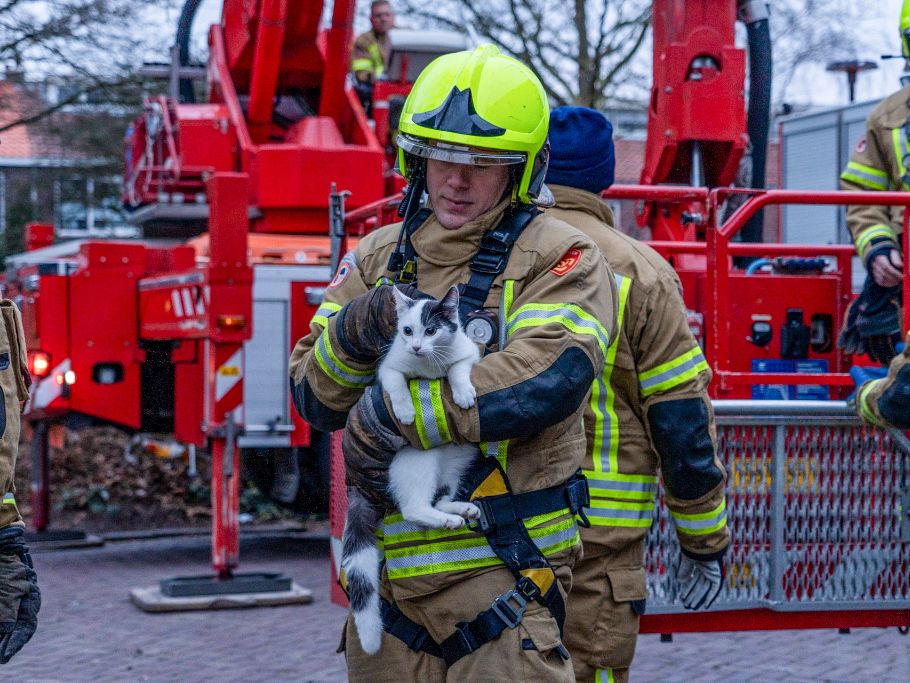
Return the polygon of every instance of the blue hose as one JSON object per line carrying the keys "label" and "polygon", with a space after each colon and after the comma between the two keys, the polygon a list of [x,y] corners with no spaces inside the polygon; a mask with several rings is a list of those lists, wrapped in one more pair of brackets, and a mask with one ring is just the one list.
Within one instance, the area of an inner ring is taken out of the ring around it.
{"label": "blue hose", "polygon": [[747,268],[746,271],[746,275],[752,275],[760,268],[767,265],[771,264],[770,260],[766,258],[762,258],[752,262]]}

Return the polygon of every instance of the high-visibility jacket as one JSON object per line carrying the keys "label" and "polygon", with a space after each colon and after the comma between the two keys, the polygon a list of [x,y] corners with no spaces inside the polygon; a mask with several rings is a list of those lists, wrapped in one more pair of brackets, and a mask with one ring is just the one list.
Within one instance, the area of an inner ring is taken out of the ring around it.
{"label": "high-visibility jacket", "polygon": [[1,300],[0,305],[0,374],[0,415],[2,419],[0,426],[0,503],[0,529],[13,524],[24,525],[16,504],[14,480],[21,425],[20,419],[22,403],[28,399],[28,387],[31,379],[27,369],[25,339],[19,310],[11,300]]}
{"label": "high-visibility jacket", "polygon": [[372,82],[383,75],[391,52],[391,43],[388,35],[377,36],[372,29],[359,35],[353,44],[352,53],[351,69],[355,74],[357,80],[364,82]]}
{"label": "high-visibility jacket", "polygon": [[856,403],[857,411],[861,418],[871,424],[884,427],[895,427],[901,429],[910,429],[910,333],[908,333],[907,344],[903,352],[891,360],[887,377],[864,383],[857,392]]}
{"label": "high-visibility jacket", "polygon": [[[713,413],[706,390],[712,374],[689,328],[678,277],[669,264],[648,246],[613,229],[612,211],[596,194],[574,188],[552,185],[556,206],[547,213],[582,230],[599,246],[614,271],[619,293],[618,333],[609,347],[605,369],[595,384],[584,416],[589,447],[584,468],[591,490],[590,529],[581,529],[586,558],[625,548],[644,539],[653,520],[660,458],[687,458],[687,452],[660,453],[652,438],[649,409],[658,402],[694,398],[706,405],[705,428],[714,447],[716,440]],[[730,544],[724,490],[725,472],[715,453],[713,459],[686,469],[690,489],[699,490],[699,496],[691,500],[685,491],[666,490],[666,502],[675,524],[680,546],[694,556],[717,556]],[[688,449],[681,434],[676,448]],[[644,571],[637,576],[643,587]]]}
{"label": "high-visibility jacket", "polygon": [[[910,152],[910,143],[905,125],[910,117],[910,86],[906,86],[885,99],[874,108],[867,118],[865,135],[856,144],[849,162],[840,176],[842,190],[882,191],[909,190],[910,186],[906,179],[908,171],[905,161]],[[871,246],[889,243],[898,249],[903,225],[903,208],[879,205],[854,205],[847,208],[847,225],[852,235],[858,254],[864,261]]]}
{"label": "high-visibility jacket", "polygon": [[[527,225],[512,249],[505,271],[495,278],[484,307],[496,316],[506,341],[504,348],[486,354],[471,372],[478,399],[472,409],[462,409],[453,402],[447,380],[411,380],[416,416],[414,425],[397,425],[410,444],[427,447],[449,441],[479,443],[482,452],[502,462],[516,494],[563,483],[580,467],[587,447],[582,418],[591,381],[602,372],[616,314],[612,272],[594,243],[577,230],[547,215],[538,215]],[[345,256],[312,321],[310,333],[296,344],[289,369],[295,402],[304,417],[318,424],[321,415],[344,415],[374,380],[375,368],[345,352],[336,314],[349,300],[369,290],[380,278],[390,275],[386,266],[399,234],[398,224],[377,230],[360,241],[356,251]],[[504,566],[482,536],[467,530],[426,530],[394,513],[385,517],[381,530],[386,566],[395,601],[411,619],[421,620],[403,601],[438,591],[450,584]],[[469,265],[483,234],[500,223],[508,200],[457,230],[445,230],[432,214],[413,234],[412,243],[418,257],[417,284],[425,293],[440,298],[451,286],[469,281]],[[574,519],[567,509],[524,520],[532,538],[554,565],[571,564],[578,553],[579,533]]]}

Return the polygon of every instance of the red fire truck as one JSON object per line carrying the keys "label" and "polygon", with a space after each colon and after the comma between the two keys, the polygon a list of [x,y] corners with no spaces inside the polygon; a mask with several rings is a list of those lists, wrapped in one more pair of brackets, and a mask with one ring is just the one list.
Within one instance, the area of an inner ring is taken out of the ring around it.
{"label": "red fire truck", "polygon": [[[195,103],[187,56],[189,28],[200,0],[188,0],[181,16],[171,96],[150,100],[128,143],[125,199],[144,231],[143,241],[66,243],[36,249],[10,260],[25,321],[35,382],[27,417],[36,425],[35,448],[45,460],[49,425],[107,422],[135,432],[168,433],[179,442],[209,448],[213,472],[213,563],[223,578],[237,565],[237,497],[241,450],[276,496],[307,508],[324,504],[331,461],[333,550],[344,520],[344,489],[337,441],[311,431],[291,410],[287,387],[287,356],[293,341],[305,334],[344,241],[393,220],[399,186],[389,163],[395,108],[433,49],[401,51],[387,81],[376,83],[372,124],[345,82],[354,1],[335,2],[331,28],[320,33],[321,0],[225,0],[222,21],[210,29],[205,102]],[[762,191],[770,90],[767,4],[750,0],[653,1],[654,67],[646,157],[641,186],[612,188],[609,196],[634,200],[641,225],[650,226],[656,248],[674,263],[683,281],[687,306],[715,374],[720,450],[730,472],[730,521],[734,536],[728,584],[717,612],[683,615],[668,577],[676,552],[671,520],[661,512],[651,531],[647,557],[651,598],[643,629],[654,631],[910,624],[910,539],[905,486],[910,477],[910,445],[902,435],[864,428],[845,410],[849,362],[833,344],[851,294],[850,247],[759,244],[761,209],[776,204],[910,203],[910,194]],[[754,188],[731,189],[747,140],[752,137]],[[750,93],[748,110],[743,90],[747,52],[735,46],[734,29],[738,17],[749,35]],[[743,267],[744,257],[759,257],[765,265]],[[38,477],[38,511],[47,493]],[[733,211],[734,194],[746,199]],[[344,216],[343,192],[352,211]],[[750,241],[732,240],[742,230]]]}

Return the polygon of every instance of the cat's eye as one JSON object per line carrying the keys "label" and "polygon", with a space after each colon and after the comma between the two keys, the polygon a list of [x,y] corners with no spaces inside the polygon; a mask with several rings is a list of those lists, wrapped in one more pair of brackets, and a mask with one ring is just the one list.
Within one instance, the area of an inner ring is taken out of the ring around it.
{"label": "cat's eye", "polygon": [[405,326],[403,329],[403,334],[406,336],[410,336],[414,333],[413,332],[412,328],[409,326]]}
{"label": "cat's eye", "polygon": [[432,336],[436,334],[437,328],[435,327],[429,327],[425,329],[425,335],[428,336]]}

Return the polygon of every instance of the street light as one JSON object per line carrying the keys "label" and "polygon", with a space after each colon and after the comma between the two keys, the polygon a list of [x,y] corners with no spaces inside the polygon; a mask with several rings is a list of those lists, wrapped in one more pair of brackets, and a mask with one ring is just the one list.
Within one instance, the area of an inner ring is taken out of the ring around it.
{"label": "street light", "polygon": [[846,72],[849,89],[849,102],[854,102],[855,96],[855,85],[858,72],[876,69],[878,68],[877,63],[870,61],[854,60],[833,61],[827,65],[826,70],[830,72]]}

